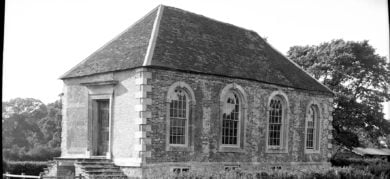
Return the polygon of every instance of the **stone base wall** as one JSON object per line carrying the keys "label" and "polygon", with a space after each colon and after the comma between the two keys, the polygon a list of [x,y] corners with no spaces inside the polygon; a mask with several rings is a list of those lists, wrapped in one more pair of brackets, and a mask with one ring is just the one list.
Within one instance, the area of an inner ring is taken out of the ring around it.
{"label": "stone base wall", "polygon": [[143,171],[144,169],[140,167],[120,167],[120,168],[124,174],[130,178],[142,178],[144,176]]}
{"label": "stone base wall", "polygon": [[298,172],[296,171],[306,170],[310,169],[313,170],[321,168],[326,168],[330,167],[330,162],[299,162],[265,163],[241,163],[219,162],[167,162],[168,163],[163,163],[148,165],[141,167],[121,167],[121,169],[127,176],[131,178],[135,177],[144,178],[161,178],[169,176],[172,174],[174,168],[189,168],[190,173],[195,173],[204,176],[221,173],[225,171],[225,167],[239,166],[239,170],[243,171],[247,171],[249,173],[258,173],[265,172],[269,173],[276,170]]}

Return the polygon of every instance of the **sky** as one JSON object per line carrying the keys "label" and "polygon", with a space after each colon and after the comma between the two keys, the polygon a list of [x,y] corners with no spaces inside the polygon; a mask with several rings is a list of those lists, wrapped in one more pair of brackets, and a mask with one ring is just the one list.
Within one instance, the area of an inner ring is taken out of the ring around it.
{"label": "sky", "polygon": [[[261,36],[266,38],[269,43],[285,55],[291,46],[300,45],[315,45],[334,39],[340,39],[358,41],[368,40],[379,55],[389,57],[389,25],[386,0],[226,0],[140,0],[136,1],[128,0],[7,0],[5,10],[4,49],[3,54],[3,101],[18,97],[29,97],[39,99],[45,103],[53,102],[59,98],[63,84],[59,77],[88,56],[160,4],[171,6],[186,10],[238,26],[255,31]],[[390,120],[390,107],[388,103],[385,107],[387,114],[386,118]]]}

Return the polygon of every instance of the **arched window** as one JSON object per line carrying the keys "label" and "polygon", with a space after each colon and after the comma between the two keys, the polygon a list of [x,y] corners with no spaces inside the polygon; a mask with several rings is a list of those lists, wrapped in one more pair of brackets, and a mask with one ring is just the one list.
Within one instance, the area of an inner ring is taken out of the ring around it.
{"label": "arched window", "polygon": [[309,110],[309,114],[307,119],[306,122],[306,149],[314,149],[315,139],[315,134],[316,130],[315,126],[316,120],[316,113],[312,106]]}
{"label": "arched window", "polygon": [[221,94],[220,98],[221,110],[220,145],[220,151],[235,152],[238,148],[238,150],[243,147],[244,136],[244,130],[245,132],[244,126],[247,106],[246,101],[246,94],[243,88],[239,85],[232,83],[234,84],[229,84],[223,88]]}
{"label": "arched window", "polygon": [[273,99],[272,99],[270,103],[269,118],[269,132],[268,145],[271,146],[280,146],[281,142],[282,135],[281,135],[283,127],[283,110],[282,101],[280,97],[278,96]]}
{"label": "arched window", "polygon": [[191,111],[195,103],[194,93],[189,85],[183,82],[179,81],[171,85],[168,90],[167,99],[167,135],[166,139],[167,143],[167,150],[175,150],[175,147],[187,147],[191,145],[192,138],[191,140],[192,129],[188,126],[191,126]]}
{"label": "arched window", "polygon": [[314,152],[318,152],[319,150],[320,124],[320,113],[317,102],[314,105],[312,101],[308,106],[307,111],[305,123],[305,150],[307,153]]}
{"label": "arched window", "polygon": [[266,143],[267,145],[266,152],[270,152],[270,153],[274,152],[278,153],[283,152],[287,152],[288,126],[288,99],[286,94],[281,91],[274,91],[270,96],[268,101],[267,128],[267,139]]}
{"label": "arched window", "polygon": [[169,128],[170,126],[169,132],[169,143],[172,144],[181,144],[185,145],[187,143],[186,138],[187,131],[188,125],[188,117],[189,117],[188,113],[189,111],[188,96],[184,90],[179,88],[176,88],[172,97],[171,102],[169,106],[169,113],[170,123]]}
{"label": "arched window", "polygon": [[238,95],[233,92],[234,91],[229,91],[225,100],[225,103],[223,104],[222,125],[222,144],[225,145],[238,145],[240,130],[240,112],[241,112],[239,99]]}

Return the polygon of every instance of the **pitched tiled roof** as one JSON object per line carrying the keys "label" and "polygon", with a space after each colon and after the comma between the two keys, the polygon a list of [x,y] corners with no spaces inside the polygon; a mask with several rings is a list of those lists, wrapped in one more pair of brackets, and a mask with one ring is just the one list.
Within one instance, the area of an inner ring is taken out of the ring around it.
{"label": "pitched tiled roof", "polygon": [[128,69],[144,66],[168,68],[169,69],[226,76],[254,80],[267,83],[314,91],[319,91],[332,94],[330,90],[318,82],[295,64],[277,51],[268,44],[255,32],[214,20],[209,18],[172,7],[163,6],[159,6],[148,15],[112,41],[89,57],[73,69],[64,75],[62,79],[112,71]]}
{"label": "pitched tiled roof", "polygon": [[118,36],[106,44],[73,68],[64,74],[61,79],[84,76],[99,73],[121,70],[142,66],[145,56],[147,47],[149,43],[154,23],[157,16],[157,8],[149,13],[144,17],[123,32]]}

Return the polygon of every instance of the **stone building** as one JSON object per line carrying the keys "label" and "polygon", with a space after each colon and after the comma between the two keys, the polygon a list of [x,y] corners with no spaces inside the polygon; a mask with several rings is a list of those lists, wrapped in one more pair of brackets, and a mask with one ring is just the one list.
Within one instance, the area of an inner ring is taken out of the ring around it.
{"label": "stone building", "polygon": [[264,168],[289,169],[299,167],[328,165],[331,150],[332,92],[271,46],[255,32],[172,7],[160,5],[112,40],[63,75],[63,111],[61,157],[57,158],[57,173],[69,171],[90,175],[99,173],[109,173],[113,175],[125,174],[129,176],[143,176],[148,171],[224,170],[229,168],[256,169]]}

